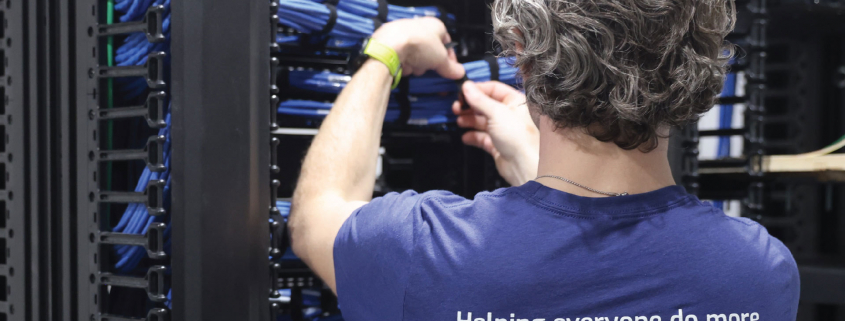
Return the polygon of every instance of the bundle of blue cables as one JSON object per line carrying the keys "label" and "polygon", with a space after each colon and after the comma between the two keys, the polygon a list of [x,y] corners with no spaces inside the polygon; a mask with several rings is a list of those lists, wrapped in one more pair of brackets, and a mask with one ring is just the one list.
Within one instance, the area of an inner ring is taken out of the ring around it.
{"label": "bundle of blue cables", "polygon": [[[407,124],[418,125],[428,125],[448,123],[454,121],[456,117],[451,110],[452,103],[457,100],[457,94],[450,94],[441,96],[429,96],[411,97],[411,101],[410,118]],[[280,103],[278,109],[278,113],[288,115],[292,115],[313,118],[322,118],[326,116],[332,107],[332,103],[303,100],[287,100]],[[394,122],[398,120],[401,114],[400,108],[400,104],[392,99],[388,104],[388,108],[385,117],[385,122]]]}
{"label": "bundle of blue cables", "polygon": [[[121,22],[137,21],[143,19],[146,11],[150,6],[163,5],[164,9],[162,25],[165,41],[158,43],[150,43],[143,33],[133,33],[126,37],[123,42],[115,51],[115,65],[122,66],[144,65],[150,53],[159,51],[170,52],[170,25],[171,19],[170,0],[115,0],[114,10],[122,14],[118,16]],[[115,81],[117,89],[116,93],[125,97],[135,97],[143,94],[147,88],[146,82],[140,78],[116,78]],[[167,55],[164,61],[169,64],[170,59]]]}
{"label": "bundle of blue cables", "polygon": [[[320,37],[304,37],[301,35],[291,35],[277,34],[276,39],[277,43],[285,45],[294,45],[299,46],[303,44],[303,43],[314,46],[319,45],[328,48],[334,47],[335,48],[352,48],[360,45],[361,41],[357,39],[351,39],[331,37],[324,39]],[[318,52],[317,54],[322,54],[322,52]]]}
{"label": "bundle of blue cables", "polygon": [[[439,8],[434,6],[414,7],[405,7],[387,4],[387,21],[420,17],[432,17],[441,18],[442,13]],[[370,18],[376,18],[378,15],[378,9],[379,5],[378,1],[370,0],[339,0],[336,5],[337,9],[363,17]],[[447,14],[445,18],[452,22],[455,19],[453,15]],[[312,0],[321,3],[325,3],[325,0]]]}
{"label": "bundle of blue cables", "polygon": [[[451,110],[452,103],[458,98],[455,94],[459,89],[455,81],[439,77],[435,72],[430,72],[422,76],[409,78],[409,94],[417,96],[411,102],[411,113],[409,123],[418,125],[439,124],[454,121],[454,116]],[[288,82],[293,87],[320,93],[331,94],[338,94],[350,80],[351,76],[324,71],[290,70],[288,74]],[[279,114],[293,115],[314,118],[321,118],[327,115],[332,106],[332,103],[304,100],[287,100],[280,103],[278,110]],[[490,65],[484,60],[463,63],[468,79],[476,82],[489,81],[491,77]],[[518,83],[517,69],[508,62],[508,58],[498,58],[496,62],[499,70],[499,80],[515,87]],[[399,103],[392,98],[388,105],[385,121],[391,122],[397,120],[400,116]],[[394,89],[393,94],[399,94],[399,89]]]}
{"label": "bundle of blue cables", "polygon": [[[115,64],[119,66],[144,65],[149,53],[157,51],[170,52],[170,0],[116,0],[114,8],[119,15],[120,22],[137,21],[143,19],[145,12],[150,6],[159,5],[164,5],[163,32],[166,40],[161,43],[149,43],[143,33],[134,33],[127,36],[115,51]],[[149,215],[145,204],[139,203],[129,203],[118,224],[113,228],[113,232],[133,234],[145,234],[152,222],[163,222],[167,224],[164,234],[165,243],[164,247],[165,253],[170,254],[171,246],[171,230],[169,214],[156,217]],[[163,151],[165,170],[161,172],[154,172],[145,167],[140,176],[134,190],[138,192],[144,192],[150,181],[160,179],[166,182],[163,192],[163,203],[165,208],[169,213],[170,195],[170,152],[171,140],[170,133],[171,125],[170,106],[168,102],[165,118],[166,126],[158,130],[158,135],[162,135],[166,138]],[[114,249],[116,261],[114,268],[119,272],[127,273],[135,270],[142,259],[146,257],[146,250],[138,246],[117,245]],[[137,100],[149,89],[145,80],[141,78],[115,78],[114,84],[116,95],[116,100],[129,101]],[[165,71],[169,71],[169,59],[165,59]]]}
{"label": "bundle of blue cables", "polygon": [[[279,22],[307,34],[322,32],[324,28],[329,22],[331,11],[326,5],[308,0],[285,0],[281,2],[278,10]],[[375,29],[374,20],[348,13],[342,10],[336,10],[337,15],[335,24],[328,33],[329,36],[347,39],[362,39],[367,37],[373,33]]]}
{"label": "bundle of blue cables", "polygon": [[[372,19],[378,15],[378,2],[366,0],[340,0],[337,5],[334,25],[326,33],[335,42],[337,47],[345,47],[350,46],[359,40],[369,37],[377,27],[376,22]],[[278,11],[279,21],[282,25],[286,25],[306,34],[324,33],[326,26],[330,24],[332,9],[323,4],[324,0],[285,0],[280,2]],[[387,21],[426,16],[440,17],[442,14],[437,7],[404,7],[388,5]],[[277,36],[277,42],[284,43],[292,43],[300,40],[298,36]],[[447,15],[447,19],[455,20],[452,15]]]}
{"label": "bundle of blue cables", "polygon": [[[298,70],[290,70],[288,74],[288,83],[292,86],[297,88],[321,93],[338,94],[351,79],[352,76],[324,71]],[[455,81],[439,77],[435,72],[430,72],[418,77],[409,77],[409,93],[416,95],[458,91],[458,86]],[[491,76],[488,63],[483,60],[463,63],[468,79],[476,82],[489,81]],[[499,81],[514,86],[518,84],[517,69],[508,62],[508,58],[498,58]],[[398,89],[394,89],[393,93],[398,93]]]}

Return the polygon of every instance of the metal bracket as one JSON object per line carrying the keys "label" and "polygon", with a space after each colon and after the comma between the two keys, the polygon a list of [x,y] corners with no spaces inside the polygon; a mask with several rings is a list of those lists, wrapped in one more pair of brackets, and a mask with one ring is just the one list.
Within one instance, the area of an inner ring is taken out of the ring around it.
{"label": "metal bracket", "polygon": [[280,296],[278,292],[279,288],[279,282],[277,282],[278,275],[281,271],[281,266],[279,263],[275,263],[271,262],[270,265],[270,275],[271,285],[269,294],[271,298],[277,298]]}
{"label": "metal bracket", "polygon": [[159,51],[150,53],[145,64],[140,66],[130,66],[98,67],[98,76],[102,78],[135,77],[145,77],[148,87],[153,88],[161,88],[165,87],[165,83],[163,79],[164,75],[163,66],[164,68],[164,57],[167,55],[163,52]]}
{"label": "metal bracket", "polygon": [[115,150],[99,151],[99,161],[116,161],[141,159],[145,160],[149,169],[154,172],[161,172],[166,170],[164,155],[164,144],[167,138],[163,135],[157,135],[149,138],[147,144],[143,149],[131,150]]}
{"label": "metal bracket", "polygon": [[148,42],[153,43],[163,42],[165,39],[163,32],[163,14],[165,10],[164,5],[156,5],[148,8],[142,21],[137,21],[98,25],[98,36],[107,36],[132,33],[140,32],[145,34]]}
{"label": "metal bracket", "polygon": [[270,217],[281,216],[280,212],[277,207],[276,204],[278,187],[281,185],[280,181],[274,178],[271,182],[271,195],[270,202],[271,200],[270,209]]}
{"label": "metal bracket", "polygon": [[115,244],[137,246],[143,246],[146,250],[149,257],[155,259],[165,258],[166,254],[164,250],[164,232],[166,225],[160,222],[156,222],[149,225],[147,231],[144,235],[138,234],[119,233],[109,232],[99,232],[99,239],[101,244]]}
{"label": "metal bracket", "polygon": [[[280,140],[276,137],[272,137],[271,140],[271,150],[270,148],[271,158],[270,169],[272,173],[279,173],[280,169],[278,165],[277,166],[277,161],[278,147],[280,143]],[[270,204],[275,206],[275,202],[274,204]]]}
{"label": "metal bracket", "polygon": [[104,285],[145,289],[150,300],[156,302],[163,302],[167,300],[165,286],[165,272],[167,268],[165,266],[157,265],[149,268],[145,277],[141,278],[140,277],[120,276],[109,273],[100,273],[100,283]]}
{"label": "metal bracket", "polygon": [[288,240],[287,225],[282,216],[279,215],[272,217],[273,221],[270,225],[270,231],[272,235],[272,242],[269,253],[273,260],[281,258],[284,254],[287,249],[288,245]]}
{"label": "metal bracket", "polygon": [[98,115],[99,119],[112,119],[138,117],[144,117],[151,128],[162,128],[166,127],[165,113],[164,110],[166,93],[163,91],[155,91],[149,93],[144,105],[118,108],[98,109]]}
{"label": "metal bracket", "polygon": [[279,93],[279,89],[277,85],[276,86],[277,74],[277,69],[279,65],[279,61],[277,57],[272,57],[271,60],[271,67],[270,69],[271,73],[270,84],[271,82],[270,90],[271,94],[275,94]]}
{"label": "metal bracket", "polygon": [[99,201],[106,203],[143,203],[146,205],[149,215],[154,216],[162,215],[166,212],[163,206],[163,193],[166,182],[165,180],[150,180],[144,192],[123,192],[103,191],[99,192]]}

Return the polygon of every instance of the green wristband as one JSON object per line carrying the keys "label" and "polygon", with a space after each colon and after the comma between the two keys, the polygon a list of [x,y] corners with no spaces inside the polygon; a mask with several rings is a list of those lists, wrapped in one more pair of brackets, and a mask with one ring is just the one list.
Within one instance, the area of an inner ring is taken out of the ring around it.
{"label": "green wristband", "polygon": [[366,55],[385,64],[388,68],[390,73],[394,78],[391,89],[395,89],[398,85],[401,79],[402,70],[400,61],[398,55],[394,49],[370,37],[367,42],[366,46],[363,52]]}

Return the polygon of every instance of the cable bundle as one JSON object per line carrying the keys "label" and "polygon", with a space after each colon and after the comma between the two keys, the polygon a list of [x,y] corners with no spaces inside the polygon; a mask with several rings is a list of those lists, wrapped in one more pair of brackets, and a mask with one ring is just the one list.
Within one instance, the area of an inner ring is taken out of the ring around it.
{"label": "cable bundle", "polygon": [[[382,0],[335,0],[337,9],[345,11],[362,17],[371,18],[377,18],[388,21],[420,17],[432,17],[449,19],[447,21],[454,21],[454,16],[449,14],[443,17],[440,8],[435,6],[415,7],[405,7],[388,4]],[[329,1],[323,0],[314,0],[314,2],[325,3]],[[386,10],[386,14],[382,12]]]}
{"label": "cable bundle", "polygon": [[304,44],[308,46],[321,46],[327,48],[350,48],[358,46],[361,44],[361,40],[331,37],[315,37],[299,35],[287,35],[279,34],[276,38],[276,42],[283,45],[294,45],[301,46]]}
{"label": "cable bundle", "polygon": [[[288,74],[288,83],[294,87],[321,93],[338,94],[351,79],[352,76],[325,71],[291,70]],[[422,76],[409,78],[409,93],[414,95],[429,94],[458,91],[458,86],[455,81],[439,77],[435,72],[429,72]],[[491,80],[490,60],[480,60],[462,64],[466,70],[468,79],[477,82],[487,81]],[[498,80],[515,87],[518,83],[517,68],[510,65],[507,58],[498,58],[495,62],[498,69]],[[393,93],[398,93],[399,89],[395,89]]]}
{"label": "cable bundle", "polygon": [[280,2],[278,13],[280,23],[291,27],[301,32],[311,34],[317,33],[326,34],[333,37],[349,39],[362,39],[371,35],[377,27],[375,20],[358,16],[323,4],[306,0],[285,0]]}
{"label": "cable bundle", "polygon": [[[280,2],[278,13],[280,23],[307,34],[323,34],[331,36],[334,42],[338,42],[345,47],[350,46],[358,40],[368,37],[377,29],[384,20],[390,21],[402,19],[428,16],[441,18],[446,22],[454,22],[454,16],[450,15],[443,16],[441,10],[436,7],[404,7],[386,4],[383,0],[379,1],[361,0],[342,0],[337,2],[337,6],[327,4],[325,0],[286,0]],[[280,43],[288,43],[294,40],[288,36],[283,36],[278,39]]]}
{"label": "cable bundle", "polygon": [[[411,97],[410,116],[408,124],[417,125],[427,125],[440,124],[454,121],[455,117],[451,110],[451,105],[458,97],[454,94],[442,96],[429,96]],[[329,102],[322,102],[303,100],[288,100],[280,103],[278,110],[279,114],[292,115],[313,118],[323,118],[328,114],[333,104]],[[385,118],[385,122],[394,122],[398,120],[401,115],[400,103],[393,99],[389,103]]]}
{"label": "cable bundle", "polygon": [[[118,66],[125,66],[142,65],[146,63],[147,57],[150,53],[160,51],[170,52],[170,23],[171,19],[170,4],[170,0],[115,0],[114,10],[124,13],[118,18],[122,22],[142,20],[146,11],[150,6],[159,5],[163,5],[164,9],[162,25],[162,31],[165,36],[165,41],[158,43],[152,43],[148,42],[146,36],[141,33],[133,33],[126,37],[123,42],[115,51],[115,64]],[[116,78],[118,93],[127,98],[136,97],[142,95],[147,88],[147,84],[143,79],[137,78]],[[164,59],[169,64],[169,55]]]}

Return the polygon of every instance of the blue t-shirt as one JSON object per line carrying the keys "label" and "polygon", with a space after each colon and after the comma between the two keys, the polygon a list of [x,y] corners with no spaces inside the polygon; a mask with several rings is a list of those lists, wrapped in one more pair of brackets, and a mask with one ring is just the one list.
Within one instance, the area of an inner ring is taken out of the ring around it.
{"label": "blue t-shirt", "polygon": [[746,218],[732,218],[674,185],[644,194],[605,198],[589,198],[572,195],[532,181],[524,185],[480,193],[471,201],[445,191],[392,193],[376,199],[354,212],[341,228],[333,246],[339,305],[346,321],[541,321],[776,321],[795,320],[799,296],[799,278],[796,264],[788,249],[761,226]]}

